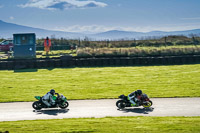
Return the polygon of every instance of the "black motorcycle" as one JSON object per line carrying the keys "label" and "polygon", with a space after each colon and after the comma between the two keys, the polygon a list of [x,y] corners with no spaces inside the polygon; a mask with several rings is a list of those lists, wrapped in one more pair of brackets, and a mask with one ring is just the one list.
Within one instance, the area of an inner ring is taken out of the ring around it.
{"label": "black motorcycle", "polygon": [[[122,100],[118,100],[116,103],[116,106],[120,109],[124,109],[126,107],[132,107],[131,104],[130,100],[128,100],[128,97],[124,95],[120,95],[119,98]],[[141,97],[137,98],[140,99],[136,106],[133,107],[135,107],[142,106],[146,108],[150,107],[150,105],[151,107],[153,103],[152,102],[146,94],[142,94]]]}
{"label": "black motorcycle", "polygon": [[34,97],[39,101],[35,101],[32,105],[32,107],[36,110],[41,110],[43,108],[55,108],[59,107],[63,109],[67,108],[69,105],[68,101],[67,103],[67,98],[65,96],[61,95],[58,94],[60,93],[56,93],[57,96],[53,96],[53,100],[55,100],[55,105],[53,105],[50,107],[49,107],[45,104],[43,103],[42,98],[43,97],[37,96]]}

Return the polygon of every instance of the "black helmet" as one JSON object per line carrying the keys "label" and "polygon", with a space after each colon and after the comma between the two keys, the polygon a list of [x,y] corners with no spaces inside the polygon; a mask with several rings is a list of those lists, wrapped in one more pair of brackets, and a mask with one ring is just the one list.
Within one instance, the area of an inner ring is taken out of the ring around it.
{"label": "black helmet", "polygon": [[50,92],[53,96],[55,94],[55,90],[53,89],[51,89]]}
{"label": "black helmet", "polygon": [[137,94],[140,95],[142,94],[142,90],[137,90]]}

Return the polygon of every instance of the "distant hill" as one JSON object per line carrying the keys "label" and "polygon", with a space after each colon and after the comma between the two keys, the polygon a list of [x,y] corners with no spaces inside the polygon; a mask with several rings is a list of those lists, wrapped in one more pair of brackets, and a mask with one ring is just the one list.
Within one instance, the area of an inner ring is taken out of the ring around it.
{"label": "distant hill", "polygon": [[194,34],[200,36],[200,29],[194,29],[194,30],[178,31],[168,32],[160,31],[144,32],[135,32],[119,31],[115,30],[99,33],[98,33],[94,35],[93,34],[93,38],[102,39],[106,39],[104,38],[111,39],[138,39],[152,37],[160,37],[172,35],[181,35],[188,36],[192,34]]}
{"label": "distant hill", "polygon": [[149,37],[160,37],[170,35],[181,35],[188,36],[191,34],[195,34],[199,36],[200,36],[200,29],[189,30],[183,31],[179,31],[167,32],[161,31],[143,32],[139,32],[125,31],[113,30],[105,32],[93,34],[89,34],[77,33],[70,32],[54,31],[36,28],[9,23],[5,22],[0,20],[0,38],[12,38],[12,35],[15,33],[36,33],[36,36],[39,38],[48,36],[50,37],[53,35],[55,35],[55,37],[62,37],[66,38],[75,39],[81,38],[82,39],[87,36],[89,38],[93,40],[101,40],[110,39],[114,40],[123,39],[137,39]]}
{"label": "distant hill", "polygon": [[69,32],[55,31],[48,30],[36,28],[34,28],[26,26],[19,25],[5,22],[0,20],[0,38],[12,38],[12,35],[15,33],[36,33],[36,35],[38,38],[50,36],[49,37],[52,35],[55,35],[57,37],[65,37],[70,38],[83,37],[85,36],[80,33],[73,33]]}
{"label": "distant hill", "polygon": [[110,31],[99,33],[96,34],[91,36],[91,37],[99,39],[132,39],[140,37],[144,35],[144,33],[140,32],[136,32],[124,31],[112,30]]}

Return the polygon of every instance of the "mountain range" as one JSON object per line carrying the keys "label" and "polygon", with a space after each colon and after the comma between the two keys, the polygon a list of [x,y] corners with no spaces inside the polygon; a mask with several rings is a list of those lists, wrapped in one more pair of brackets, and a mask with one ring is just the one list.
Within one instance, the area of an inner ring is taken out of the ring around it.
{"label": "mountain range", "polygon": [[18,33],[35,33],[38,39],[39,38],[43,38],[49,36],[49,37],[53,36],[57,38],[64,37],[64,38],[75,39],[79,39],[79,38],[83,39],[87,36],[89,39],[94,40],[103,40],[108,39],[112,40],[127,39],[138,39],[150,37],[159,37],[171,35],[183,35],[188,36],[192,34],[194,34],[200,36],[200,29],[189,30],[181,31],[175,31],[169,32],[161,31],[141,32],[124,31],[114,30],[99,33],[91,34],[80,33],[70,32],[56,31],[30,27],[11,23],[3,22],[5,21],[0,20],[0,38],[12,38],[13,34]]}

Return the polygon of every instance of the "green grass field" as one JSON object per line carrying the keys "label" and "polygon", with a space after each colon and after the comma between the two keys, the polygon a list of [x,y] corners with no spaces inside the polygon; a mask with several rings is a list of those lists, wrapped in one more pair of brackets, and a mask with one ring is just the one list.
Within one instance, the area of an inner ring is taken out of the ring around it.
{"label": "green grass field", "polygon": [[155,66],[133,67],[108,67],[86,68],[76,68],[54,69],[39,69],[36,71],[30,70],[16,71],[18,72],[10,71],[0,71],[0,78],[1,76],[0,85],[0,102],[23,101],[34,101],[34,95],[43,95],[51,89],[55,89],[56,91],[65,95],[69,99],[92,99],[113,98],[117,98],[119,95],[124,94],[126,95],[137,89],[141,89],[151,97],[200,97],[200,64],[195,65],[185,65],[163,66]]}
{"label": "green grass field", "polygon": [[180,133],[186,132],[189,133],[199,133],[200,131],[200,117],[108,117],[104,118],[81,118],[79,119],[75,118],[71,119],[49,120],[44,120],[24,121],[4,122],[0,122],[0,132],[3,132],[8,131],[11,133],[23,133],[21,132],[28,133],[32,133],[30,132],[39,133],[45,132],[52,133],[88,133],[93,132],[98,133],[96,132],[107,133],[123,133],[140,132],[144,133],[148,132],[171,133],[175,133],[173,132]]}

